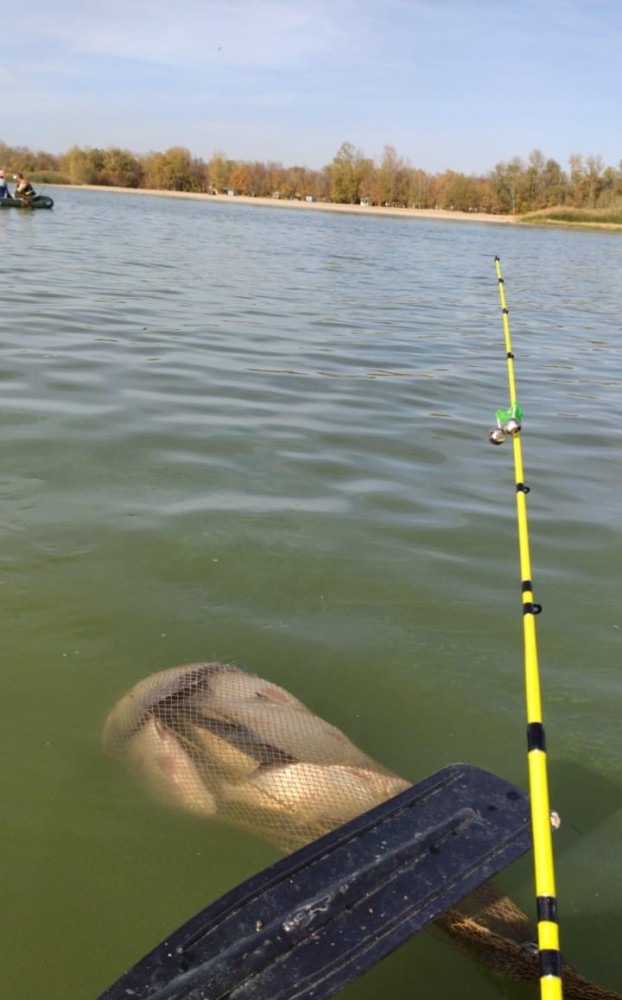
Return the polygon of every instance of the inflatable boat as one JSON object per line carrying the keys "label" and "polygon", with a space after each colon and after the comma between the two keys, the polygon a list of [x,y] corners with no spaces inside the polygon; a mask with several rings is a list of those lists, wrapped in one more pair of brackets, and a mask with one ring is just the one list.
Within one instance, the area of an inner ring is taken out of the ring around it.
{"label": "inflatable boat", "polygon": [[30,198],[0,198],[0,208],[16,207],[17,208],[40,208],[51,209],[54,203],[52,198],[45,195],[36,195]]}

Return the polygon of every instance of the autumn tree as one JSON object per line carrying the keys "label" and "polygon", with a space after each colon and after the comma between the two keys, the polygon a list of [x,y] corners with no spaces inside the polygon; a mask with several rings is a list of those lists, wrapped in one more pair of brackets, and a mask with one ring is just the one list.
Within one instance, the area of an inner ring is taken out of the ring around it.
{"label": "autumn tree", "polygon": [[229,182],[230,188],[236,192],[246,196],[252,192],[252,172],[249,165],[242,162],[240,162],[231,173]]}
{"label": "autumn tree", "polygon": [[387,145],[384,149],[382,159],[377,170],[377,178],[379,198],[379,203],[383,205],[395,205],[406,207],[409,199],[409,170],[406,163],[397,153],[393,146]]}
{"label": "autumn tree", "polygon": [[212,156],[207,165],[207,170],[210,187],[217,193],[221,193],[227,190],[230,186],[230,175],[235,166],[232,162],[226,159],[224,153],[217,151]]}
{"label": "autumn tree", "polygon": [[371,160],[364,160],[360,168],[359,193],[359,200],[372,205],[378,205],[382,204],[382,193],[381,184],[377,168]]}
{"label": "autumn tree", "polygon": [[419,209],[426,209],[433,208],[436,203],[436,181],[433,176],[420,169],[410,169],[408,175],[408,204],[412,207]]}
{"label": "autumn tree", "polygon": [[182,191],[195,191],[200,192],[205,190],[206,170],[202,160],[193,159],[189,151],[183,147],[172,147],[164,152],[152,154],[145,160],[145,186],[163,190]]}
{"label": "autumn tree", "polygon": [[255,161],[247,165],[250,173],[249,193],[258,197],[267,196],[268,192],[266,178],[266,165],[259,161]]}
{"label": "autumn tree", "polygon": [[583,160],[583,156],[579,154],[571,154],[569,158],[569,191],[572,204],[576,207],[582,207],[585,201],[586,189],[585,166]]}
{"label": "autumn tree", "polygon": [[272,161],[267,161],[265,178],[266,186],[266,196],[281,195],[281,186],[283,182],[283,178],[284,168],[280,162]]}
{"label": "autumn tree", "polygon": [[329,164],[324,166],[320,172],[316,175],[315,184],[315,194],[319,201],[330,201],[330,195],[332,180],[332,165]]}
{"label": "autumn tree", "polygon": [[359,195],[360,203],[364,203],[367,205],[376,205],[380,204],[380,190],[378,182],[377,173],[374,169],[365,173],[359,185]]}
{"label": "autumn tree", "polygon": [[615,166],[605,166],[602,156],[571,154],[567,173],[555,159],[546,159],[540,149],[531,150],[526,163],[516,156],[508,162],[499,163],[485,176],[466,175],[452,169],[436,175],[411,166],[392,146],[385,146],[379,162],[366,157],[349,142],[342,143],[332,161],[317,171],[299,165],[288,167],[279,162],[233,161],[216,151],[207,164],[182,147],[140,155],[114,146],[107,149],[72,147],[60,156],[10,145],[0,139],[0,163],[6,173],[53,174],[74,184],[112,185],[121,187],[221,193],[232,188],[249,195],[303,198],[312,196],[320,201],[356,204],[362,199],[373,204],[432,208],[437,207],[517,214],[557,205],[605,209],[622,203],[622,161]]}
{"label": "autumn tree", "polygon": [[82,149],[74,145],[61,159],[61,166],[68,176],[71,184],[100,184],[105,161],[105,151],[98,149]]}
{"label": "autumn tree", "polygon": [[439,179],[438,188],[441,207],[448,210],[469,211],[477,206],[478,199],[477,192],[477,182],[475,178],[449,170]]}
{"label": "autumn tree", "polygon": [[10,147],[5,141],[0,141],[0,165],[7,175],[21,171],[31,174],[57,172],[59,168],[59,157],[44,151],[33,152],[22,146]]}
{"label": "autumn tree", "polygon": [[142,179],[143,171],[140,162],[133,154],[126,150],[115,147],[111,147],[105,151],[101,178],[99,182],[115,186],[130,188],[139,188]]}
{"label": "autumn tree", "polygon": [[314,172],[302,166],[295,166],[285,170],[284,184],[281,189],[281,192],[285,197],[303,199],[306,197],[314,194]]}

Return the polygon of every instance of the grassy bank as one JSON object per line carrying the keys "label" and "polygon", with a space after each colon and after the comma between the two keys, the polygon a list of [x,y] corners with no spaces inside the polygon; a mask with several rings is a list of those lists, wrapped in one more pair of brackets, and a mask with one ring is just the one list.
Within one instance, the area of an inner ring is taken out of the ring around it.
{"label": "grassy bank", "polygon": [[582,226],[595,228],[622,229],[622,209],[582,209],[568,208],[563,206],[538,211],[521,216],[520,221],[530,223],[549,225]]}

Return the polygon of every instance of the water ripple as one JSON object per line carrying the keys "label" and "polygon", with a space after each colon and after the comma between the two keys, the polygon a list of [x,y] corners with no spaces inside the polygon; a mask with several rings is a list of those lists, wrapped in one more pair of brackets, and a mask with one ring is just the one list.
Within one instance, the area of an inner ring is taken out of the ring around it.
{"label": "water ripple", "polygon": [[[285,685],[399,773],[419,777],[451,759],[468,759],[524,781],[524,709],[512,449],[491,449],[486,438],[495,410],[507,404],[506,365],[493,256],[502,258],[514,342],[536,587],[546,612],[539,621],[547,710],[556,754],[613,779],[621,772],[619,569],[622,553],[617,465],[622,425],[622,359],[618,296],[622,267],[618,235],[346,216],[62,190],[53,213],[1,213],[13,270],[22,277],[5,298],[0,346],[3,629],[8,699],[5,753],[11,820],[0,841],[15,873],[7,899],[16,955],[29,955],[28,969],[10,968],[8,993],[16,1000],[65,997],[76,954],[88,955],[76,995],[95,995],[112,975],[108,954],[135,957],[180,919],[241,878],[240,857],[259,862],[257,844],[164,817],[114,776],[98,747],[101,721],[113,701],[133,682],[153,669],[198,659],[232,659]],[[606,824],[591,833],[588,875],[564,877],[587,908],[609,844]],[[464,966],[455,959],[460,995],[493,1000],[499,986],[481,980],[463,989]],[[82,923],[66,905],[68,872],[78,882],[89,915]],[[602,910],[617,908],[622,887],[611,865],[599,897]],[[591,778],[567,785],[574,802],[591,793]],[[93,911],[108,948],[92,955]],[[155,870],[163,913],[143,902],[152,893]],[[597,934],[585,935],[588,949],[606,964]]]}

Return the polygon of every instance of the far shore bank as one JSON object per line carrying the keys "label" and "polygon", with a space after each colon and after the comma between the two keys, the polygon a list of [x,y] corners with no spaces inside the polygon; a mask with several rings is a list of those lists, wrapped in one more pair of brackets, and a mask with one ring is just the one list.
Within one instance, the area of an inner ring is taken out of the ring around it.
{"label": "far shore bank", "polygon": [[202,200],[218,203],[249,205],[297,210],[320,211],[418,219],[427,219],[504,224],[515,223],[519,220],[515,216],[434,209],[417,209],[358,205],[323,202],[308,202],[303,200],[279,198],[255,197],[240,195],[213,194],[136,188],[129,188],[95,185],[45,185],[59,191],[66,188],[125,194],[131,194]]}

